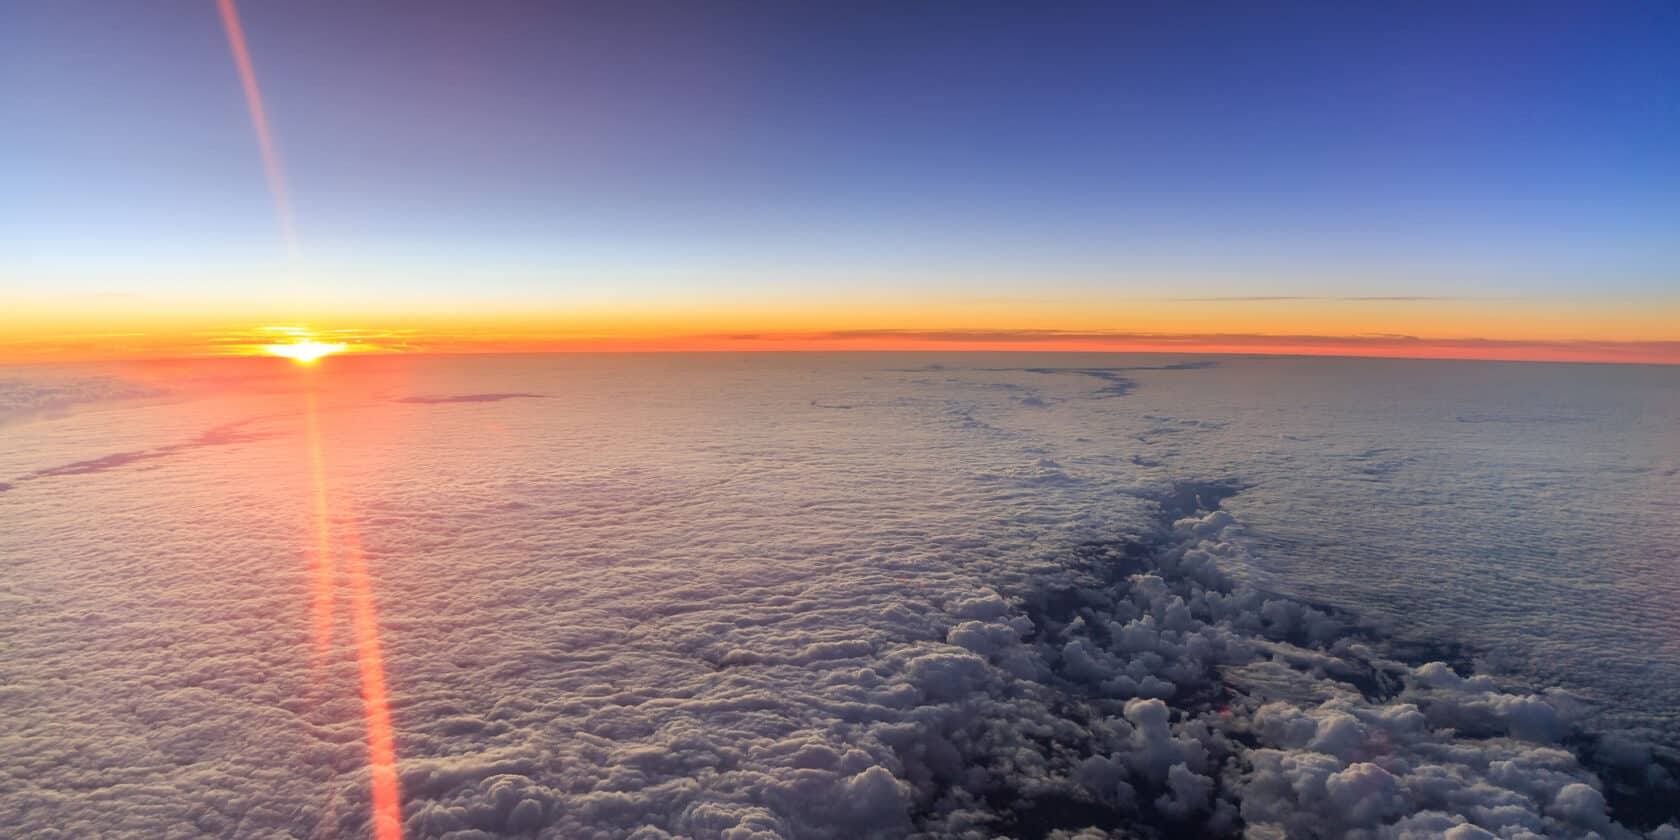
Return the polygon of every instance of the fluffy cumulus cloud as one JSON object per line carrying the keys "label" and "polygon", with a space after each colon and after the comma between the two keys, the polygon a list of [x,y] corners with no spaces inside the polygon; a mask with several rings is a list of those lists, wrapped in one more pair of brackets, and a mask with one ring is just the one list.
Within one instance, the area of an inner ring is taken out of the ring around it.
{"label": "fluffy cumulus cloud", "polygon": [[[1017,720],[1073,733],[1059,749],[1040,748],[1030,776],[998,781],[1027,799],[1091,802],[1106,808],[1103,825],[1129,826],[1134,833],[1245,833],[1251,836],[1632,836],[1610,820],[1600,782],[1560,742],[1569,729],[1562,710],[1543,696],[1504,694],[1486,677],[1463,677],[1439,661],[1414,667],[1378,656],[1335,617],[1321,610],[1234,584],[1219,571],[1219,561],[1244,552],[1238,524],[1227,513],[1207,512],[1179,520],[1152,551],[1067,570],[1022,606],[1034,627],[1024,635],[998,615],[992,625],[959,622],[947,640],[987,656],[1016,682],[1009,714]],[[1021,683],[1050,687],[1059,704],[1040,707]],[[1002,664],[1024,647],[1044,673]],[[1035,746],[1029,739],[1001,750],[1014,759]],[[970,789],[982,801],[998,802],[994,792]],[[1067,752],[1085,754],[1078,762],[1058,763]],[[946,823],[935,834],[960,834]]]}
{"label": "fluffy cumulus cloud", "polygon": [[[1630,736],[1589,738],[1562,693],[1518,691],[1449,663],[1403,658],[1345,614],[1253,586],[1239,573],[1259,566],[1239,520],[1219,505],[1238,485],[1123,479],[1049,452],[1045,434],[1024,429],[1081,402],[1110,408],[1134,397],[1132,380],[1100,368],[1004,373],[1062,392],[968,391],[944,384],[885,391],[866,377],[837,392],[693,390],[664,370],[578,381],[436,381],[411,385],[414,392],[466,395],[393,403],[384,380],[332,403],[319,436],[334,443],[330,497],[356,503],[326,519],[340,536],[355,527],[379,604],[405,834],[431,838],[810,838],[1450,837],[1634,837],[1612,814],[1618,783],[1658,796],[1680,796],[1659,759],[1667,748]],[[0,598],[8,639],[0,701],[10,726],[0,738],[0,821],[25,836],[365,836],[369,827],[367,748],[347,572],[312,573],[308,484],[238,480],[298,463],[307,434],[298,412],[265,411],[228,440],[158,458],[30,479],[8,494],[0,550],[13,564]],[[1128,471],[1218,427],[1142,416],[1123,453],[1099,465]],[[131,423],[123,449],[155,451],[181,439],[181,422]],[[316,641],[307,617],[326,589],[336,632]],[[254,413],[244,403],[195,423],[218,429]],[[90,453],[43,451],[34,462],[81,463]],[[1609,779],[1581,763],[1585,753],[1613,771]]]}
{"label": "fluffy cumulus cloud", "polygon": [[[978,588],[949,595],[924,614],[897,616],[908,639],[784,644],[785,654],[728,652],[715,690],[655,709],[597,707],[586,730],[569,734],[591,746],[555,764],[515,760],[414,762],[404,771],[410,830],[424,836],[498,836],[535,831],[542,836],[780,838],[1039,836],[1075,838],[1201,835],[1269,837],[1632,837],[1636,833],[1611,821],[1601,783],[1561,742],[1570,729],[1562,712],[1544,696],[1505,694],[1488,678],[1460,675],[1439,661],[1414,666],[1381,657],[1331,613],[1234,584],[1219,566],[1243,550],[1239,523],[1223,512],[1199,511],[1139,543],[1114,545],[1038,573],[1017,593]],[[778,669],[797,669],[806,687],[791,692]]]}

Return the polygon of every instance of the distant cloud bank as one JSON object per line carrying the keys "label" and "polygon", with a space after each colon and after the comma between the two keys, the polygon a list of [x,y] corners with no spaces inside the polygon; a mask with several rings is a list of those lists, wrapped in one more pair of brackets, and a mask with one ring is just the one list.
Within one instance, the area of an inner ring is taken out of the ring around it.
{"label": "distant cloud bank", "polygon": [[1037,329],[961,329],[927,330],[872,329],[795,333],[737,333],[703,338],[744,349],[1017,350],[1062,350],[1352,356],[1497,360],[1680,364],[1680,341],[1509,340],[1480,338],[1428,338],[1403,334],[1333,335],[1230,333],[1175,334],[1119,331],[1080,331]]}

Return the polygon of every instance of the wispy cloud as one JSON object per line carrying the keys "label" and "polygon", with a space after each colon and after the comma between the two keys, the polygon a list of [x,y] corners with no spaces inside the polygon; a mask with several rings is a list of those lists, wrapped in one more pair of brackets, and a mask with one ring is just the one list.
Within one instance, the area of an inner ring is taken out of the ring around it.
{"label": "wispy cloud", "polygon": [[736,333],[711,337],[723,343],[788,347],[792,349],[845,348],[866,349],[925,349],[933,345],[945,349],[1055,349],[1156,351],[1486,359],[1493,360],[1680,363],[1680,341],[1520,340],[1472,337],[1431,338],[1402,334],[1313,335],[1208,332],[1175,334],[1128,331],[1085,331],[1038,329],[860,329],[793,333]]}
{"label": "wispy cloud", "polygon": [[1517,299],[1512,297],[1490,296],[1391,295],[1347,296],[1278,295],[1248,296],[1199,296],[1171,297],[1158,299],[1176,302],[1277,302],[1300,301],[1362,302],[1409,302],[1496,301]]}
{"label": "wispy cloud", "polygon": [[427,404],[473,403],[496,402],[513,399],[541,399],[544,395],[539,394],[514,392],[516,393],[483,393],[448,395],[424,395],[395,398],[393,402],[408,404]]}

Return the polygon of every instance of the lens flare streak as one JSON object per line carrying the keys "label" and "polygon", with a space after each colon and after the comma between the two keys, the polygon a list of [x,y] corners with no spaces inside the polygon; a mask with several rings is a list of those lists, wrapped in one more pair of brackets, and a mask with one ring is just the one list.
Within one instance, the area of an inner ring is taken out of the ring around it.
{"label": "lens flare streak", "polygon": [[321,442],[316,395],[310,391],[305,419],[312,478],[312,515],[311,590],[313,639],[317,659],[324,660],[330,649],[332,633],[335,565],[332,552],[330,512]]}
{"label": "lens flare streak", "polygon": [[217,4],[237,70],[262,159],[265,175],[273,199],[278,220],[288,253],[295,256],[298,250],[289,191],[279,155],[274,144],[265,106],[257,80],[238,13],[233,0],[217,0]]}
{"label": "lens flare streak", "polygon": [[[347,504],[340,504],[334,517],[334,498],[330,492],[316,395],[308,393],[305,422],[312,482],[312,544],[310,578],[312,609],[312,629],[318,658],[323,658],[331,648],[336,575],[341,569],[346,582],[352,638],[360,681],[370,781],[370,818],[374,840],[402,840],[400,789],[396,768],[396,757],[374,593],[363,547]],[[335,521],[338,526],[336,546],[334,538]]]}
{"label": "lens flare streak", "polygon": [[401,840],[400,790],[396,770],[396,759],[374,598],[363,551],[353,527],[347,527],[344,534],[345,571],[349,581],[352,628],[361,683],[371,788],[371,813],[374,837],[378,840]]}

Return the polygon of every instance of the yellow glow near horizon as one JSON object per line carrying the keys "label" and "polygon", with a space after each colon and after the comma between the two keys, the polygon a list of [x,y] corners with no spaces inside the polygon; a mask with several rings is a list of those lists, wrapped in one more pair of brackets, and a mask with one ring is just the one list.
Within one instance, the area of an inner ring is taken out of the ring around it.
{"label": "yellow glow near horizon", "polygon": [[321,357],[346,350],[348,345],[341,343],[326,343],[308,340],[290,343],[265,345],[263,349],[269,354],[292,359],[302,364],[312,364]]}
{"label": "yellow glow near horizon", "polygon": [[335,304],[295,313],[273,304],[173,300],[144,303],[122,299],[16,296],[1,291],[0,363],[110,361],[228,356],[277,356],[305,363],[331,353],[375,354],[800,350],[1113,350],[1644,362],[1680,365],[1680,296],[1662,295],[1622,299],[1420,300],[1378,301],[1309,298],[1268,300],[1123,298],[1094,296],[1079,300],[947,299],[908,301],[844,297],[796,300],[677,300],[561,307],[540,301],[464,303],[449,309],[407,300],[382,306]]}

